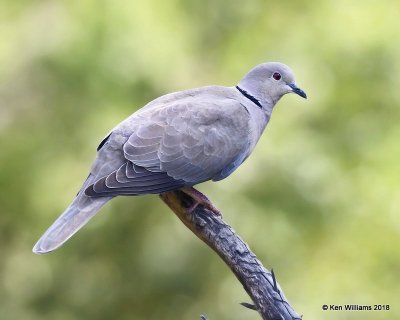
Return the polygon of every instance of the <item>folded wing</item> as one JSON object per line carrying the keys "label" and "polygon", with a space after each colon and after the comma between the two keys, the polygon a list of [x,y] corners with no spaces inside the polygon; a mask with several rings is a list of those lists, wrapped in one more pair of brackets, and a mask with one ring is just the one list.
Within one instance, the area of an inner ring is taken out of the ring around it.
{"label": "folded wing", "polygon": [[174,102],[162,107],[140,111],[121,127],[128,126],[132,131],[123,147],[123,152],[126,162],[117,169],[98,180],[86,189],[85,194],[92,197],[126,195],[157,194],[193,185],[216,178],[221,179],[221,173],[228,175],[239,166],[247,154],[249,132],[248,115],[245,109],[234,100],[225,99],[221,105],[199,101],[192,101],[188,100]]}

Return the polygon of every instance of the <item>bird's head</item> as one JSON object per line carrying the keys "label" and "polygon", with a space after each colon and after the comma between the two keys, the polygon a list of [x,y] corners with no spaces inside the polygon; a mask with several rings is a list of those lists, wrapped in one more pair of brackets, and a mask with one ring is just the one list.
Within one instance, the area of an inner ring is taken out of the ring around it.
{"label": "bird's head", "polygon": [[293,73],[289,67],[284,64],[276,62],[271,62],[258,65],[248,72],[239,83],[239,87],[245,90],[257,99],[262,103],[266,103],[274,105],[282,96],[288,93],[294,93],[304,98],[307,98],[306,93],[296,85]]}

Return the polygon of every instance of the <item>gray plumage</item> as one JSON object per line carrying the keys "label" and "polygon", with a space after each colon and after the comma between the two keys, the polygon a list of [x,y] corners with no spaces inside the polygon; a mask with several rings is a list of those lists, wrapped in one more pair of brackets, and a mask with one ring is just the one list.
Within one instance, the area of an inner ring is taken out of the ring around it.
{"label": "gray plumage", "polygon": [[157,194],[197,184],[209,180],[217,181],[226,178],[247,158],[254,148],[269,120],[274,106],[284,94],[293,92],[305,98],[305,93],[295,85],[293,73],[287,66],[280,63],[265,63],[255,67],[240,81],[237,87],[210,86],[168,94],[154,100],[136,112],[114,128],[99,146],[97,156],[93,164],[88,177],[75,199],[39,240],[33,249],[34,253],[46,253],[57,249],[91,219],[106,202],[119,195]]}

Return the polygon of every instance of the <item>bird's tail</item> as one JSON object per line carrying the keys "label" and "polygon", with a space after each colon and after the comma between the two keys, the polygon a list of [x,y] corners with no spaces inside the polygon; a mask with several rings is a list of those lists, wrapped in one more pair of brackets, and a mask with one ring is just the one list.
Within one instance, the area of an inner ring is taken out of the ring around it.
{"label": "bird's tail", "polygon": [[85,195],[84,191],[88,185],[92,182],[93,178],[89,176],[78,195],[70,205],[46,231],[33,248],[33,252],[37,254],[44,254],[55,250],[62,245],[88,222],[99,210],[108,201],[113,197],[92,198]]}

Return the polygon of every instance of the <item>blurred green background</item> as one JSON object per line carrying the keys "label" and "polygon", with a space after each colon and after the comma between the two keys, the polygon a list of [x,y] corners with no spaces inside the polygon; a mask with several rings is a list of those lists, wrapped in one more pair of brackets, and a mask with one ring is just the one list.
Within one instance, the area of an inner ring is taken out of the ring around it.
{"label": "blurred green background", "polygon": [[[204,313],[211,319],[260,319],[256,313],[238,304],[249,299],[237,280],[217,256],[187,230],[183,225],[156,196],[118,198],[109,203],[93,221],[61,249],[49,255],[38,256],[31,253],[32,245],[73,198],[86,176],[99,142],[112,127],[149,101],[165,93],[212,84],[235,85],[250,68],[263,61],[280,61],[289,64],[296,73],[298,84],[310,95],[307,101],[292,95],[284,97],[275,110],[269,126],[254,153],[238,171],[220,183],[206,183],[199,186],[223,212],[225,218],[249,245],[268,268],[273,267],[288,299],[304,319],[400,319],[400,182],[399,177],[400,139],[400,1],[221,1],[13,1],[0,2],[0,319],[166,319],[198,319]],[[321,311],[322,304],[390,304],[391,311],[349,312]]]}

